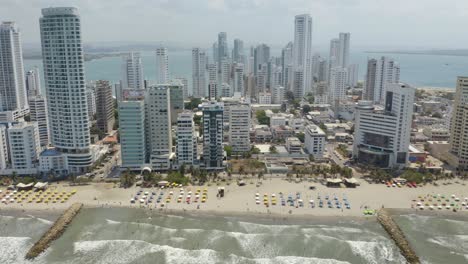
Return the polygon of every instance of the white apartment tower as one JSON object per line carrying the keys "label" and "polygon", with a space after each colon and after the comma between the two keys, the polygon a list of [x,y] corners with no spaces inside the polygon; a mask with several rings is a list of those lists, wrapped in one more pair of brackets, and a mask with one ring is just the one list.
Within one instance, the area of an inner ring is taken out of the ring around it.
{"label": "white apartment tower", "polygon": [[30,96],[28,102],[29,100],[30,114],[30,120],[36,122],[37,122],[39,135],[40,139],[40,143],[42,147],[48,146],[49,142],[49,127],[47,111],[47,106],[45,97],[41,95],[37,95],[35,96]]}
{"label": "white apartment tower", "polygon": [[144,80],[144,72],[141,58],[139,53],[134,52],[130,52],[128,55],[123,58],[122,67],[122,88],[124,89],[128,88],[137,89],[145,89]]}
{"label": "white apartment tower", "polygon": [[350,33],[339,33],[339,47],[338,60],[338,64],[339,66],[344,68],[348,67],[349,63],[350,43]]}
{"label": "white apartment tower", "polygon": [[167,84],[169,80],[169,68],[168,53],[168,49],[163,47],[161,47],[156,49],[156,83],[159,84]]}
{"label": "white apartment tower", "polygon": [[250,106],[245,104],[241,104],[239,105],[234,105],[230,106],[229,113],[229,142],[232,147],[232,151],[235,153],[240,153],[247,152],[251,149],[249,132],[250,130],[251,110]]}
{"label": "white apartment tower", "polygon": [[223,141],[223,118],[224,104],[218,102],[210,101],[202,104],[201,107],[203,114],[203,160],[206,170],[219,170],[223,169],[224,150],[222,145]]}
{"label": "white apartment tower", "polygon": [[193,97],[197,98],[201,98],[206,97],[207,84],[206,79],[206,74],[205,74],[207,62],[206,59],[206,54],[199,48],[192,48],[192,65],[193,93]]}
{"label": "white apartment tower", "polygon": [[197,140],[195,132],[195,127],[193,119],[193,113],[189,111],[186,111],[179,114],[177,118],[177,130],[176,128],[177,136],[177,141],[176,152],[178,165],[181,166],[182,164],[189,165],[193,165],[197,159]]}
{"label": "white apartment tower", "polygon": [[311,15],[305,14],[303,15],[297,15],[295,18],[294,41],[293,50],[293,85],[292,90],[296,99],[302,98],[310,89],[312,82],[311,58],[312,56],[312,20]]}
{"label": "white apartment tower", "polygon": [[26,73],[26,88],[28,97],[30,96],[34,96],[38,95],[42,93],[41,88],[40,77],[39,70],[36,66],[34,68]]}
{"label": "white apartment tower", "polygon": [[0,111],[12,111],[28,109],[23,63],[20,32],[17,26],[14,22],[3,22],[0,26]]}
{"label": "white apartment tower", "polygon": [[468,151],[466,147],[468,144],[468,77],[458,77],[454,107],[450,124],[450,153],[455,156],[455,165],[460,173],[466,173],[468,170]]}
{"label": "white apartment tower", "polygon": [[156,85],[148,88],[145,98],[146,119],[146,130],[147,152],[150,156],[150,163],[154,170],[166,170],[170,168],[170,158],[172,151],[171,121],[170,100],[170,87],[166,85]]}
{"label": "white apartment tower", "polygon": [[337,102],[341,101],[346,99],[346,91],[348,79],[348,75],[347,70],[346,68],[338,67],[334,67],[336,68],[331,68],[330,79],[329,91],[329,95],[330,103],[333,105]]}
{"label": "white apartment tower", "polygon": [[366,100],[372,101],[375,103],[383,104],[385,98],[385,94],[386,88],[389,84],[394,83],[398,83],[400,79],[400,67],[398,63],[392,59],[387,57],[381,57],[379,60],[375,59],[369,59],[367,65],[367,70],[365,84],[363,94],[363,98]]}
{"label": "white apartment tower", "polygon": [[25,169],[23,170],[32,169],[37,167],[39,159],[39,155],[41,151],[38,127],[36,122],[21,122],[8,127],[8,139],[12,169],[18,170]]}
{"label": "white apartment tower", "polygon": [[80,17],[76,8],[70,7],[59,7],[55,8],[44,8],[40,20],[43,62],[45,75],[46,95],[50,128],[50,138],[53,146],[67,157],[69,172],[74,173],[80,173],[86,171],[93,163],[90,147],[90,137],[88,111],[86,95],[83,48],[82,49]]}
{"label": "white apartment tower", "polygon": [[401,168],[407,165],[411,130],[414,98],[415,89],[407,84],[399,83],[388,84],[384,98],[385,102],[384,106],[374,106],[372,101],[359,101],[358,105],[355,112],[355,128],[353,152],[353,156],[358,162],[382,168]]}

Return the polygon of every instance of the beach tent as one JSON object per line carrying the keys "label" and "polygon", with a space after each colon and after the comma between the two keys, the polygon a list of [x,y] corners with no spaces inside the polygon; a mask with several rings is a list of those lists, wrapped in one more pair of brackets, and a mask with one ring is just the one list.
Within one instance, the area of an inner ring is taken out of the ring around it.
{"label": "beach tent", "polygon": [[48,183],[46,182],[37,182],[34,186],[35,189],[38,190],[46,190],[48,186]]}
{"label": "beach tent", "polygon": [[356,186],[360,186],[359,181],[354,178],[348,178],[350,179],[345,178],[344,181],[345,186],[349,188],[356,188]]}
{"label": "beach tent", "polygon": [[342,182],[342,180],[340,179],[327,179],[327,187],[340,187],[340,186]]}
{"label": "beach tent", "polygon": [[16,185],[17,189],[21,191],[22,190],[30,190],[34,187],[34,183],[25,184],[21,183],[20,183]]}

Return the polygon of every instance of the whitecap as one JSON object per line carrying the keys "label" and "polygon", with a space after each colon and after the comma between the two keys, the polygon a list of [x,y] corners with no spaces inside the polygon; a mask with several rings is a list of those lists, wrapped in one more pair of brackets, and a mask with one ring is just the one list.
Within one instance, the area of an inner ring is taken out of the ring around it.
{"label": "whitecap", "polygon": [[386,263],[390,261],[400,263],[404,263],[405,261],[403,257],[399,252],[397,254],[393,249],[393,244],[389,242],[383,241],[353,241],[349,240],[346,241],[349,245],[353,253],[360,256],[365,259],[366,263]]}
{"label": "whitecap", "polygon": [[27,249],[32,245],[31,238],[27,237],[0,237],[0,263],[4,264],[23,263],[25,254]]}

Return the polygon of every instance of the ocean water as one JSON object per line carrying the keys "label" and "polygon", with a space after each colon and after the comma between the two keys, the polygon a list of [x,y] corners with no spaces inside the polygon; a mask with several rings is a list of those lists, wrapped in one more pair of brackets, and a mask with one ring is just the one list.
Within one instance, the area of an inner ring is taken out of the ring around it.
{"label": "ocean water", "polygon": [[[315,218],[299,220],[270,219],[251,217],[231,217],[163,215],[138,209],[113,208],[109,209],[98,208],[94,209],[83,209],[63,235],[44,253],[32,262],[24,260],[24,256],[33,243],[53,224],[49,221],[41,218],[0,216],[0,264],[25,263],[136,263],[140,264],[153,263],[246,263],[273,264],[288,263],[356,263],[405,263],[404,259],[397,248],[374,218],[359,220],[352,218]],[[398,222],[423,262],[427,264],[449,263],[454,264],[468,263],[468,221],[432,216],[411,215],[396,216]]]}
{"label": "ocean water", "polygon": [[[382,54],[366,53],[363,51],[355,51],[350,54],[350,62],[359,64],[359,80],[364,79],[368,58],[377,58],[383,56],[388,56],[393,58],[400,63],[401,71],[401,80],[416,87],[441,87],[455,89],[456,76],[464,76],[468,75],[468,58],[461,56],[415,55],[417,54]],[[90,61],[85,63],[86,80],[97,80],[102,79],[117,82],[121,79],[121,69],[122,57],[109,57]],[[191,50],[179,50],[177,51],[169,51],[169,70],[172,77],[183,77],[187,78],[191,87],[192,78],[191,71],[192,65]],[[155,56],[154,52],[145,51],[140,53],[143,61],[144,73],[146,79],[151,80],[155,80],[156,73]],[[42,75],[42,60],[24,60],[25,71],[31,69],[35,66],[39,67]],[[272,56],[279,56],[280,51],[276,50],[272,50]]]}

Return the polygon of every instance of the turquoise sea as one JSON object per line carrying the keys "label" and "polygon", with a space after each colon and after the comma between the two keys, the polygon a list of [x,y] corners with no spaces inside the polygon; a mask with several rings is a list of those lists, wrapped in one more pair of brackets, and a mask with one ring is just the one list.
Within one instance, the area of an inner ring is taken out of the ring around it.
{"label": "turquoise sea", "polygon": [[[350,62],[359,64],[359,79],[363,80],[365,75],[367,60],[369,58],[377,58],[381,56],[388,56],[393,58],[400,63],[401,71],[401,80],[416,87],[441,87],[454,89],[457,76],[464,76],[468,75],[468,57],[460,56],[425,55],[407,54],[382,54],[366,53],[362,50],[351,53]],[[122,59],[119,57],[109,57],[85,62],[86,80],[97,80],[102,79],[117,82],[121,79],[121,65]],[[190,87],[192,82],[191,71],[192,65],[191,50],[187,50],[169,51],[169,64],[170,72],[173,77],[184,77],[188,79]],[[155,79],[156,69],[154,52],[145,51],[140,53],[143,61],[145,78],[151,80]],[[42,60],[24,60],[25,70],[28,70],[36,66],[40,67],[42,75]],[[279,56],[280,52],[272,50],[272,56]]]}

